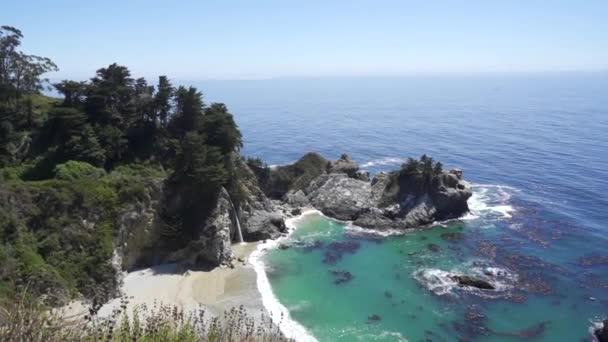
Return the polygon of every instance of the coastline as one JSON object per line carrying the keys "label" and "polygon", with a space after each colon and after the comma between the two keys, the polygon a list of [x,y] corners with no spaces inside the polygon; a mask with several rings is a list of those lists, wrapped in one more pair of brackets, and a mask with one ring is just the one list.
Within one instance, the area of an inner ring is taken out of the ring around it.
{"label": "coastline", "polygon": [[[277,239],[231,245],[238,261],[233,268],[225,267],[217,267],[210,270],[190,270],[175,264],[165,264],[125,273],[120,290],[123,295],[106,303],[98,310],[97,317],[101,319],[109,318],[125,304],[122,300],[127,299],[126,307],[123,312],[133,313],[135,309],[141,310],[142,307],[152,308],[156,306],[165,305],[180,307],[186,312],[203,309],[208,318],[221,317],[225,311],[242,306],[249,315],[257,321],[270,317],[272,323],[278,327],[283,335],[299,342],[309,342],[318,341],[304,327],[290,318],[289,312],[274,295],[265,270],[265,264],[262,259],[265,252],[276,247],[294,232],[298,221],[311,214],[324,215],[314,208],[302,208],[301,214],[291,217],[284,217],[288,232]],[[55,311],[62,317],[73,320],[82,320],[89,312],[90,302],[76,300]]]}
{"label": "coastline", "polygon": [[288,238],[297,228],[296,223],[306,216],[312,214],[323,215],[319,210],[312,208],[303,208],[300,215],[286,219],[285,221],[288,231],[286,235],[274,240],[268,240],[258,245],[256,249],[249,257],[248,264],[252,265],[255,270],[257,277],[257,290],[261,296],[261,298],[264,308],[269,315],[275,325],[277,325],[284,336],[294,339],[299,342],[313,342],[317,340],[306,328],[290,318],[289,310],[278,300],[274,294],[265,270],[266,266],[262,259],[263,255],[267,250],[276,248],[282,241]]}
{"label": "coastline", "polygon": [[[102,306],[97,314],[98,318],[108,318],[125,303],[120,300],[127,299],[126,312],[131,314],[135,308],[145,306],[149,308],[160,305],[176,306],[182,308],[185,312],[202,309],[206,312],[207,317],[221,317],[225,311],[242,306],[249,316],[257,321],[263,318],[270,318],[273,324],[278,327],[283,335],[299,342],[318,341],[303,325],[291,319],[289,311],[275,296],[266,273],[266,265],[262,258],[268,250],[275,249],[295,232],[298,222],[310,215],[326,216],[320,211],[311,207],[304,207],[299,215],[293,216],[289,215],[290,210],[283,211],[287,231],[277,239],[231,245],[237,259],[234,268],[219,267],[209,270],[189,270],[174,264],[167,264],[139,270],[124,274],[123,283],[121,287],[122,297],[114,299]],[[79,319],[88,313],[89,306],[76,300],[58,311],[62,316]],[[358,233],[375,234],[383,236],[402,235],[404,231],[376,231],[358,227],[347,221],[335,220],[345,224],[345,229]],[[493,206],[484,205],[484,210],[495,211]],[[479,216],[465,217],[459,219],[469,220]],[[485,198],[478,198],[483,204]]]}

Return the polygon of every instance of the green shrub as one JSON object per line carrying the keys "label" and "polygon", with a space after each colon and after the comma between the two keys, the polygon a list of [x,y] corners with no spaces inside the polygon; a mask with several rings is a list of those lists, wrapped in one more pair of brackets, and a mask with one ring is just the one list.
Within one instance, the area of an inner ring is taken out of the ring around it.
{"label": "green shrub", "polygon": [[23,179],[23,175],[30,169],[32,165],[28,164],[21,164],[21,165],[6,167],[0,169],[0,181],[6,182],[11,181],[18,181]]}
{"label": "green shrub", "polygon": [[110,176],[115,177],[133,176],[150,177],[161,178],[166,177],[166,173],[159,164],[147,163],[132,163],[130,164],[121,165],[116,167],[111,171]]}
{"label": "green shrub", "polygon": [[146,194],[146,189],[144,184],[140,182],[126,181],[120,183],[119,190],[119,198],[122,204],[123,203],[131,202],[135,200],[140,201],[144,201]]}
{"label": "green shrub", "polygon": [[77,161],[69,161],[62,164],[57,165],[54,169],[54,176],[58,179],[72,181],[82,179],[97,179],[102,177],[105,175],[105,171],[103,169],[95,167],[85,162]]}

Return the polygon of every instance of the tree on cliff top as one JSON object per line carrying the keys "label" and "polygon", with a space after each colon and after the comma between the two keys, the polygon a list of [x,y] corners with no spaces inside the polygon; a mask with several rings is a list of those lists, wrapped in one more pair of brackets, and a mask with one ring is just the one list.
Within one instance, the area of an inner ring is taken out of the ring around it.
{"label": "tree on cliff top", "polygon": [[20,30],[10,26],[0,26],[0,100],[7,101],[20,99],[23,95],[37,92],[43,88],[43,83],[49,80],[39,78],[43,74],[50,71],[57,71],[57,67],[49,58],[26,54],[19,50],[23,36]]}
{"label": "tree on cliff top", "polygon": [[443,172],[443,165],[439,162],[435,162],[433,158],[423,154],[419,159],[409,158],[406,162],[402,164],[399,173],[400,177],[405,180],[406,179],[414,182],[417,186],[418,190],[422,190],[425,187],[431,185],[435,177]]}

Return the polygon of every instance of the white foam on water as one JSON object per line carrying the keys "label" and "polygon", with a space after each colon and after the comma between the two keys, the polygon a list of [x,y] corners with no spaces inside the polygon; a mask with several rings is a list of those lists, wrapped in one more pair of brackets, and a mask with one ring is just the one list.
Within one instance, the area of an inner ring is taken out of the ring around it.
{"label": "white foam on water", "polygon": [[309,301],[303,300],[305,301],[301,301],[296,304],[289,307],[289,311],[292,312],[303,311],[310,308],[312,305]]}
{"label": "white foam on water", "polygon": [[[501,296],[506,291],[512,288],[518,277],[518,275],[503,268],[492,266],[472,266],[481,262],[477,261],[471,261],[448,271],[435,268],[423,268],[415,271],[412,275],[416,280],[431,292],[437,295],[445,295],[447,294],[456,295],[455,290],[476,294],[482,297],[493,298]],[[496,288],[493,290],[484,290],[466,286],[460,286],[456,280],[452,279],[455,275],[467,275],[490,282]]]}
{"label": "white foam on water", "polygon": [[250,255],[249,260],[257,274],[257,287],[262,297],[262,301],[264,306],[269,313],[272,320],[286,337],[294,339],[299,342],[317,341],[317,339],[304,327],[297,322],[291,319],[289,311],[277,298],[274,294],[266,273],[266,266],[263,260],[263,255],[267,250],[277,248],[280,242],[289,237],[297,227],[296,223],[307,215],[316,214],[323,214],[317,210],[306,210],[299,216],[286,220],[286,225],[288,229],[288,234],[275,240],[268,240],[264,243],[259,244],[254,252]]}
{"label": "white foam on water", "polygon": [[377,166],[399,165],[405,162],[406,160],[407,159],[392,157],[383,157],[385,158],[374,159],[365,163],[360,166],[363,168],[367,168]]}
{"label": "white foam on water", "polygon": [[603,320],[592,319],[594,320],[590,320],[591,324],[588,330],[588,331],[591,336],[591,341],[595,342],[599,342],[599,341],[595,334],[595,331],[603,328]]}
{"label": "white foam on water", "polygon": [[[404,342],[408,342],[408,339],[399,332],[386,330],[379,332],[374,329],[369,329],[368,327],[353,326],[336,329],[338,328],[330,329],[337,335],[335,339],[342,340],[346,340],[347,336],[349,340],[358,341],[375,341],[380,340],[382,341],[390,339],[391,341]],[[353,340],[352,336],[356,336]]]}
{"label": "white foam on water", "polygon": [[363,235],[370,235],[375,236],[386,237],[400,235],[404,235],[408,232],[401,230],[394,229],[380,230],[360,227],[352,224],[352,222],[347,222],[345,226],[344,225],[344,230],[351,233]]}
{"label": "white foam on water", "polygon": [[470,212],[460,219],[467,220],[471,220],[489,216],[495,216],[497,215],[502,218],[511,218],[512,214],[515,210],[509,203],[511,195],[507,190],[512,188],[507,186],[482,184],[473,184],[473,193],[468,202]]}
{"label": "white foam on water", "polygon": [[458,284],[456,281],[450,278],[454,273],[433,268],[426,268],[416,271],[412,274],[415,279],[424,286],[430,291],[438,295],[443,295],[452,293],[452,290],[456,288]]}

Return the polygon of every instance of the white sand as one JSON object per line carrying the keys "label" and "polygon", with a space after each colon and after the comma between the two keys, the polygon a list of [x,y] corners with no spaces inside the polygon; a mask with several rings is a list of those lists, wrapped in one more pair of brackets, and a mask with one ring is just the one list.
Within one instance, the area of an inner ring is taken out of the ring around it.
{"label": "white sand", "polygon": [[[255,317],[264,309],[261,298],[256,286],[256,274],[254,268],[246,262],[252,251],[256,249],[257,243],[245,243],[231,246],[238,259],[245,260],[245,262],[236,262],[235,269],[219,267],[209,271],[194,271],[180,268],[177,264],[168,264],[139,270],[126,274],[121,290],[124,297],[128,298],[127,312],[132,313],[133,309],[144,304],[150,308],[155,304],[172,305],[180,306],[186,311],[203,307],[209,314],[218,315],[233,307],[242,306]],[[88,313],[88,306],[81,302],[73,302],[59,311],[66,317],[81,317]],[[98,317],[108,317],[121,305],[120,298],[113,300],[101,307],[98,313]]]}

